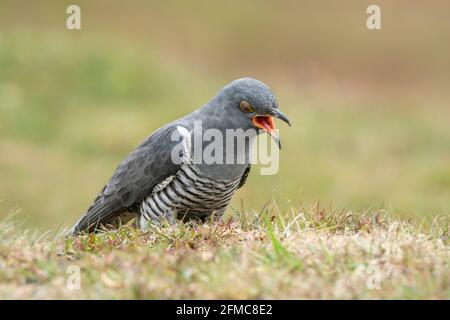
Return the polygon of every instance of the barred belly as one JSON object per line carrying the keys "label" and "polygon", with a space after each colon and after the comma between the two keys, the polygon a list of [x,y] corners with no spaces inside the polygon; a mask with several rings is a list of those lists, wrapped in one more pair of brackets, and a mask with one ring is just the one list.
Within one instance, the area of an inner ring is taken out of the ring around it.
{"label": "barred belly", "polygon": [[151,195],[145,199],[141,205],[141,227],[149,220],[158,221],[163,217],[170,220],[175,218],[188,220],[195,218],[203,220],[214,214],[219,216],[223,214],[240,182],[240,179],[225,181],[216,181],[201,175],[198,169],[191,164],[184,164],[176,174],[166,179],[154,188]]}

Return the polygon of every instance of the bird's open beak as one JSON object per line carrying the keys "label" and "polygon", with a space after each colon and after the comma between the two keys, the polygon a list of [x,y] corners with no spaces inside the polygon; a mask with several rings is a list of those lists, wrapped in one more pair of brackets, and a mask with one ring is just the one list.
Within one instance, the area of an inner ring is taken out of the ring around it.
{"label": "bird's open beak", "polygon": [[259,115],[252,118],[252,121],[255,126],[265,131],[272,136],[272,137],[277,144],[280,149],[281,149],[281,143],[278,134],[275,129],[276,129],[274,124],[273,117],[275,117],[285,122],[290,126],[291,126],[289,119],[282,112],[277,109],[276,109],[270,114],[272,115]]}

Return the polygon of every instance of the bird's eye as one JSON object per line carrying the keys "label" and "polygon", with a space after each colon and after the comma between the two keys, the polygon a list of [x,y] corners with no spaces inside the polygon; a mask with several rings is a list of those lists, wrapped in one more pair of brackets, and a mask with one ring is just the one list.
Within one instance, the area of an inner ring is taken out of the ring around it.
{"label": "bird's eye", "polygon": [[240,109],[246,113],[250,113],[255,111],[254,110],[252,106],[246,101],[244,100],[240,102]]}

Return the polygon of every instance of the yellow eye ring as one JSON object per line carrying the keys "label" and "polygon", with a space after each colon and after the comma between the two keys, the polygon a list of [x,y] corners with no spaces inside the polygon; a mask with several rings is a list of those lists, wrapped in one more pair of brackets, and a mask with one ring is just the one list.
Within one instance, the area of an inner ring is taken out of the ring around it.
{"label": "yellow eye ring", "polygon": [[240,103],[240,109],[246,113],[250,113],[255,111],[254,110],[252,106],[251,107],[250,103],[244,100],[243,99]]}

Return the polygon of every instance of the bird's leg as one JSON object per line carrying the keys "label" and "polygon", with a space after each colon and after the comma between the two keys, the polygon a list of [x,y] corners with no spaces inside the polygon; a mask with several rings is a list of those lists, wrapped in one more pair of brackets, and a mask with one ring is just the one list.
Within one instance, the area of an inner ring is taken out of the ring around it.
{"label": "bird's leg", "polygon": [[220,209],[216,211],[213,212],[210,216],[206,216],[201,219],[202,222],[212,221],[210,222],[216,223],[220,222],[223,215],[224,214],[226,209],[224,208],[225,209]]}
{"label": "bird's leg", "polygon": [[150,224],[160,225],[164,223],[164,222],[168,222],[171,225],[175,224],[176,220],[174,215],[173,210],[167,210],[162,216],[158,216],[153,214],[147,214],[141,213],[139,221],[139,228],[143,231],[147,230]]}
{"label": "bird's leg", "polygon": [[160,219],[160,221],[164,221],[170,223],[168,224],[172,225],[176,224],[176,212],[173,211],[175,210],[169,209],[165,212],[165,214]]}
{"label": "bird's leg", "polygon": [[222,217],[224,214],[226,210],[226,208],[225,208],[218,210],[214,213],[212,218],[214,222],[217,222],[215,223],[222,221]]}

